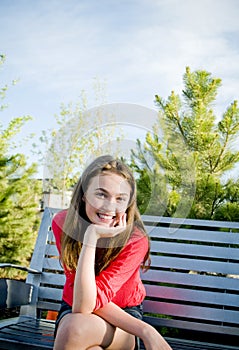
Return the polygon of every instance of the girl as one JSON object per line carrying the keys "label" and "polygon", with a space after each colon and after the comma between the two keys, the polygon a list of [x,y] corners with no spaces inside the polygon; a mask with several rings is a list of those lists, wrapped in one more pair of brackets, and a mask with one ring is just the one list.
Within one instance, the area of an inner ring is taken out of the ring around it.
{"label": "girl", "polygon": [[170,350],[171,348],[154,328],[142,321],[142,308],[141,304],[145,296],[145,290],[140,278],[140,266],[145,267],[149,259],[149,241],[136,205],[136,188],[135,181],[131,172],[126,165],[110,156],[102,156],[93,161],[85,170],[75,188],[69,209],[62,211],[55,215],[52,226],[66,277],[66,281],[63,292],[62,306],[56,322],[56,334],[54,350],[98,350],[102,349],[113,350],[130,350],[135,348],[135,336],[140,337],[144,343],[147,350]]}

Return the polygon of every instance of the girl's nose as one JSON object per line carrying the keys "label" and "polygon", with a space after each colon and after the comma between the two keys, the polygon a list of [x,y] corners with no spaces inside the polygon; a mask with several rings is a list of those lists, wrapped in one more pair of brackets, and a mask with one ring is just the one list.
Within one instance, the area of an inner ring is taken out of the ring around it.
{"label": "girl's nose", "polygon": [[110,211],[108,212],[113,212],[113,213],[115,212],[117,208],[117,204],[115,200],[113,199],[109,199],[111,200],[107,200],[105,201],[103,206],[105,210]]}

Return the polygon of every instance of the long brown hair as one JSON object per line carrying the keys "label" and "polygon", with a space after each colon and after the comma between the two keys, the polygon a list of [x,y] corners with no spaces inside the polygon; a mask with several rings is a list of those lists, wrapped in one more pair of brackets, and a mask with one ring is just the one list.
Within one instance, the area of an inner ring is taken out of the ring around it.
{"label": "long brown hair", "polygon": [[[83,199],[84,194],[87,190],[92,178],[103,173],[114,173],[121,176],[128,181],[131,189],[130,197],[127,212],[127,224],[126,228],[121,234],[109,239],[104,239],[102,246],[101,248],[97,243],[95,262],[95,271],[96,275],[106,268],[113,259],[118,255],[125,245],[134,229],[135,225],[137,227],[147,236],[145,229],[136,204],[136,187],[135,180],[131,171],[122,161],[116,159],[109,155],[105,155],[97,158],[86,168],[75,187],[63,227],[63,231],[61,239],[61,261],[69,270],[75,270],[76,268],[83,241],[85,230],[90,223],[85,211],[85,202]],[[149,261],[149,249],[143,260],[142,264],[145,269],[146,266],[146,261]]]}

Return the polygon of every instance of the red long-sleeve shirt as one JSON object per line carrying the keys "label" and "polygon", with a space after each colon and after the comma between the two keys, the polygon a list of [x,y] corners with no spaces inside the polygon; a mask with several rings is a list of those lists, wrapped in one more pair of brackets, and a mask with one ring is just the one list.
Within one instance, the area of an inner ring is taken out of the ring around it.
{"label": "red long-sleeve shirt", "polygon": [[[111,301],[120,307],[129,307],[139,305],[145,297],[146,292],[140,277],[140,266],[144,257],[148,250],[148,240],[144,233],[136,227],[127,243],[118,256],[111,262],[109,266],[100,273],[96,278],[97,296],[95,310],[99,309]],[[73,292],[75,275],[75,271],[64,268],[66,279],[65,285],[63,291],[63,300],[72,306],[73,300]],[[61,238],[63,224],[66,216],[67,211],[65,210],[56,214],[53,219],[52,227],[56,240],[56,244],[59,252],[61,251],[60,236]]]}

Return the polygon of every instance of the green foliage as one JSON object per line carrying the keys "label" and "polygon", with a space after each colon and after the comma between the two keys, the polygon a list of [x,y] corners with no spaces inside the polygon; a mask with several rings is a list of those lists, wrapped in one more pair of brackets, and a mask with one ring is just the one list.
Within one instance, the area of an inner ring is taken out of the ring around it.
{"label": "green foliage", "polygon": [[[101,115],[100,109],[94,111],[94,120],[92,120],[92,115],[87,107],[88,103],[85,93],[83,91],[79,102],[75,104],[71,103],[67,105],[62,104],[60,114],[55,116],[57,129],[44,130],[40,139],[41,145],[45,145],[45,153],[40,150],[43,148],[35,144],[34,147],[37,152],[41,162],[44,166],[45,170],[44,175],[44,191],[61,195],[61,202],[63,207],[65,202],[64,199],[67,193],[75,184],[88,161],[90,156],[97,156],[101,154],[103,149],[106,154],[111,152],[112,141],[115,141],[115,134],[114,117],[112,114],[112,120],[108,120],[107,128],[104,125],[104,115]],[[95,94],[95,98],[98,102],[100,98],[103,100],[101,86],[97,83]],[[118,132],[118,142],[121,138]]]}
{"label": "green foliage", "polygon": [[[165,216],[186,216],[196,218],[228,220],[238,220],[238,210],[239,206],[238,195],[234,195],[233,202],[229,194],[238,192],[238,179],[233,178],[231,172],[239,162],[239,154],[237,141],[239,136],[239,111],[237,101],[233,102],[226,110],[219,121],[212,108],[216,98],[218,89],[221,84],[221,79],[213,78],[210,73],[202,70],[191,72],[188,66],[183,77],[184,87],[181,97],[172,92],[167,100],[163,100],[160,96],[156,95],[156,104],[159,109],[159,116],[152,133],[148,133],[144,145],[139,141],[137,152],[132,152],[132,165],[139,176],[138,181],[139,187],[138,200],[141,211],[154,214],[159,214],[163,212]],[[151,166],[147,168],[145,159],[151,159]],[[144,191],[148,195],[143,197]],[[147,199],[147,204],[143,203]]]}
{"label": "green foliage", "polygon": [[[39,221],[37,212],[39,205],[39,201],[40,185],[39,181],[33,178],[36,172],[36,164],[28,165],[26,157],[23,154],[17,153],[14,144],[14,137],[21,131],[21,127],[28,121],[30,117],[25,117],[13,118],[5,128],[0,124],[0,131],[1,135],[0,142],[0,188],[1,186],[0,201],[0,262],[9,262],[19,264],[28,265],[29,259],[31,255],[33,247],[35,241],[36,231]],[[6,276],[15,277],[21,275],[18,271],[6,271],[0,270],[1,276]],[[2,93],[0,98],[4,99],[7,86],[1,89]],[[1,59],[3,64],[3,55]]]}
{"label": "green foliage", "polygon": [[224,188],[223,194],[224,196],[223,201],[221,201],[221,205],[219,206],[215,212],[214,219],[217,220],[238,221],[239,221],[239,179],[235,180],[230,179],[225,183]]}
{"label": "green foliage", "polygon": [[31,254],[35,238],[35,233],[38,221],[37,210],[39,187],[39,181],[32,179],[32,176],[35,172],[35,166],[26,167],[26,162],[23,155],[15,155],[8,158],[1,154],[0,157],[0,184],[1,188],[0,203],[0,250],[1,252],[0,261],[5,262],[20,263],[26,265]]}

